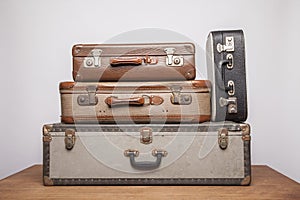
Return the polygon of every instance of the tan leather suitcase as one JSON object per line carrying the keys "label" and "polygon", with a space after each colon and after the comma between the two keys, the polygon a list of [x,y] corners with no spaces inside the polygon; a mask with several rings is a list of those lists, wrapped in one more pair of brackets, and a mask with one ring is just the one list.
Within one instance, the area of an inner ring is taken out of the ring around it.
{"label": "tan leather suitcase", "polygon": [[152,122],[161,123],[195,123],[209,121],[211,116],[210,95],[210,82],[205,80],[196,80],[192,81],[153,82],[63,82],[60,84],[61,104],[62,113],[61,117],[61,121],[66,123],[83,122],[89,123],[93,122],[108,123],[121,123],[125,122],[148,123]]}
{"label": "tan leather suitcase", "polygon": [[190,80],[194,79],[196,75],[195,66],[195,46],[191,43],[156,43],[152,44],[82,44],[74,45],[72,50],[73,58],[73,77],[74,81],[92,81],[143,81],[147,80],[152,81],[162,80],[166,81],[185,80]]}

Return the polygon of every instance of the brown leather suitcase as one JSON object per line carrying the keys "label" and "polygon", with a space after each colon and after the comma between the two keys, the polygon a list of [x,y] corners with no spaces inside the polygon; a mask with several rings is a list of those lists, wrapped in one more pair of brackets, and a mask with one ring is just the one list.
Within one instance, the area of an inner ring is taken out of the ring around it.
{"label": "brown leather suitcase", "polygon": [[192,81],[153,82],[63,82],[60,84],[61,104],[62,113],[61,117],[61,121],[65,123],[119,123],[128,123],[132,122],[137,123],[149,123],[153,122],[158,123],[193,123],[209,121],[211,116],[210,95],[210,82],[205,80],[196,80]]}
{"label": "brown leather suitcase", "polygon": [[188,80],[192,80],[196,77],[195,64],[195,46],[191,43],[158,43],[154,44],[80,44],[74,45],[72,50],[73,60],[73,77],[74,81],[90,82],[99,81],[146,81],[144,80],[155,81],[163,80],[165,81]]}

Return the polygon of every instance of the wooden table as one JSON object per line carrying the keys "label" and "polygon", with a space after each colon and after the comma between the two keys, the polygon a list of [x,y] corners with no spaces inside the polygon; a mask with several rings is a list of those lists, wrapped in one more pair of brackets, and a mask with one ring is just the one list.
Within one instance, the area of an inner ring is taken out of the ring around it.
{"label": "wooden table", "polygon": [[0,181],[0,199],[67,199],[71,200],[76,199],[146,199],[220,199],[257,199],[300,199],[300,184],[286,177],[272,169],[266,166],[253,166],[252,169],[253,177],[251,186],[43,186],[42,179],[42,165],[36,165]]}

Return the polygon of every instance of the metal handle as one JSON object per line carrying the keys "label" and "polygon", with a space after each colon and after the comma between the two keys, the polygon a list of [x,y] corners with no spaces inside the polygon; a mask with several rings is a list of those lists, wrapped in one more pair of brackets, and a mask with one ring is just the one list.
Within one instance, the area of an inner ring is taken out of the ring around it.
{"label": "metal handle", "polygon": [[112,67],[124,65],[140,65],[144,62],[146,64],[157,64],[158,61],[157,58],[146,56],[144,57],[122,57],[114,58],[110,59],[110,64]]}
{"label": "metal handle", "polygon": [[130,158],[130,163],[133,168],[140,170],[150,170],[158,168],[160,165],[163,157],[167,155],[167,152],[163,150],[153,150],[152,153],[153,156],[157,157],[156,161],[150,162],[152,161],[138,161],[140,162],[135,161],[135,157],[137,157],[139,153],[137,150],[126,150],[124,153],[124,155]]}
{"label": "metal handle", "polygon": [[116,106],[129,105],[140,106],[144,105],[144,98],[142,97],[129,98],[125,98],[121,99],[117,97],[112,96],[107,98],[106,97],[105,102],[109,107]]}

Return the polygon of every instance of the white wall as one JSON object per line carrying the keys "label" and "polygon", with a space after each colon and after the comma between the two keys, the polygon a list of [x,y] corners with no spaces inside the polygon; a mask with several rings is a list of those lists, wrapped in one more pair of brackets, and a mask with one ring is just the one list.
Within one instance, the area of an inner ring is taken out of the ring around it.
{"label": "white wall", "polygon": [[3,178],[33,164],[42,162],[41,128],[43,123],[59,121],[60,107],[58,88],[58,83],[63,80],[71,80],[71,46],[76,43],[100,43],[120,33],[140,28],[165,28],[185,35],[204,47],[207,34],[210,30],[243,28],[246,35],[247,60],[249,99],[249,122],[252,126],[252,158],[253,164],[266,164],[278,170],[288,176],[300,182],[300,158],[299,153],[300,136],[298,128],[300,108],[299,104],[300,100],[299,90],[300,86],[298,55],[300,28],[299,30],[300,6],[299,0],[276,0],[272,1],[254,0],[250,1],[226,0],[215,1],[146,0],[119,1],[113,0],[106,1],[88,0],[53,0],[49,1],[39,0],[1,0],[0,5],[0,45],[1,71],[0,86],[1,90],[0,107],[1,114],[0,165],[0,178]]}

